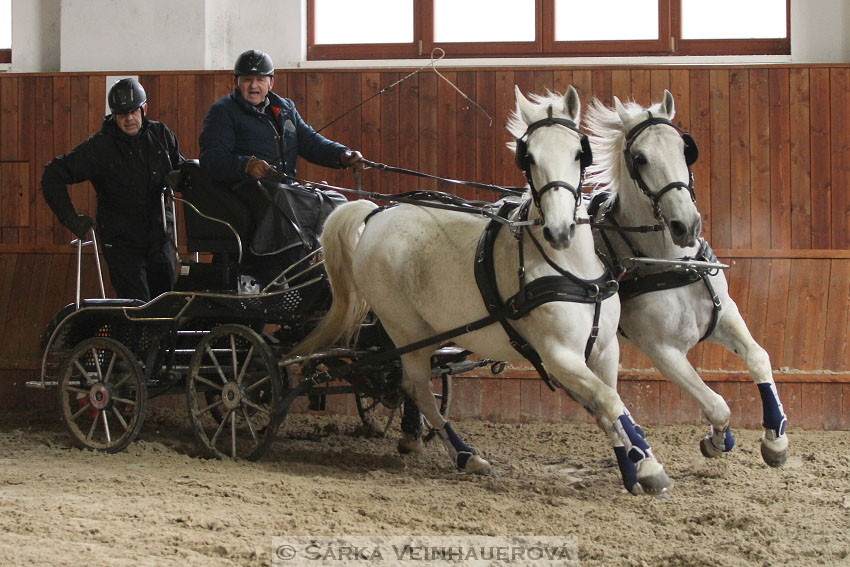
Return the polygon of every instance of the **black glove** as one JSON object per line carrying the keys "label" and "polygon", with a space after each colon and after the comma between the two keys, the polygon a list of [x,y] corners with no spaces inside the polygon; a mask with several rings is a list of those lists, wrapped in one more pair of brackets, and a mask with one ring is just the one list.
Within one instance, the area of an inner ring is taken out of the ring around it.
{"label": "black glove", "polygon": [[89,231],[95,224],[92,218],[84,214],[74,213],[66,217],[61,223],[66,227],[76,236],[80,239],[85,238]]}

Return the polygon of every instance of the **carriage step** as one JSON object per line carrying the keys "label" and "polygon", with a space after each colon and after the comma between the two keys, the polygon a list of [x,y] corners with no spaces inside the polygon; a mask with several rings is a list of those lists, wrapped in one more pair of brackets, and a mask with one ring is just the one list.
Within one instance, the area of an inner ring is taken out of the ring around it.
{"label": "carriage step", "polygon": [[45,390],[53,389],[58,387],[58,381],[42,381],[27,381],[25,384],[26,387],[31,388]]}

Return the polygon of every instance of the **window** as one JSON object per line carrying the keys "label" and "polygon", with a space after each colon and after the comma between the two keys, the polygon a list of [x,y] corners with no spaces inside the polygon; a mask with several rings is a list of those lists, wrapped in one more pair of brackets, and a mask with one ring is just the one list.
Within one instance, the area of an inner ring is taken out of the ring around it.
{"label": "window", "polygon": [[0,63],[11,63],[11,32],[12,28],[11,23],[11,0],[0,0]]}
{"label": "window", "polygon": [[364,59],[428,57],[434,47],[443,47],[448,57],[505,56],[707,55],[790,54],[789,0],[575,0],[357,0],[308,0],[308,59]]}

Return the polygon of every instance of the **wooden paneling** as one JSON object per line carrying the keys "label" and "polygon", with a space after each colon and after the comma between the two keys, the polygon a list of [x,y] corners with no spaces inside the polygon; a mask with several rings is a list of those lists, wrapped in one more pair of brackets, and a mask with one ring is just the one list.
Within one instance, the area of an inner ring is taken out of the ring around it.
{"label": "wooden paneling", "polygon": [[[846,348],[850,316],[850,126],[850,65],[780,65],[776,66],[445,68],[440,72],[490,114],[492,123],[442,78],[425,69],[358,107],[365,100],[407,76],[410,70],[285,70],[276,75],[275,91],[294,100],[302,116],[317,129],[333,121],[323,134],[362,151],[367,159],[449,177],[512,185],[524,182],[505,144],[513,139],[503,127],[514,107],[514,84],[526,93],[576,86],[585,109],[594,97],[609,105],[614,96],[646,105],[660,100],[665,88],[676,97],[676,122],[693,135],[700,147],[700,159],[693,169],[705,234],[723,259],[731,263],[730,288],[755,339],[768,349],[791,414],[805,415],[804,426],[847,427],[850,417],[833,415],[850,407],[850,349]],[[54,310],[72,298],[74,261],[66,245],[72,235],[60,225],[42,199],[39,184],[43,165],[56,154],[67,152],[100,128],[104,112],[105,73],[77,74],[2,75],[0,87],[0,321],[18,334],[0,346],[0,383],[38,366],[38,336]],[[187,157],[198,157],[197,140],[208,105],[232,89],[232,76],[224,72],[147,72],[139,76],[149,95],[149,116],[172,127]],[[562,395],[511,378],[501,381],[480,377],[461,392],[487,417],[502,419],[586,419],[582,410]],[[693,420],[699,412],[676,388],[653,379],[650,361],[629,346],[623,347],[623,391],[635,410],[663,423]],[[749,407],[759,401],[741,359],[714,345],[700,345],[689,357],[730,399],[735,418],[755,424],[761,417]],[[475,199],[495,199],[489,192],[370,170],[362,175],[366,190],[394,193],[419,188],[437,188]],[[351,173],[299,163],[299,176],[352,186]],[[94,214],[95,198],[89,182],[72,189],[72,201],[79,211]],[[30,287],[31,281],[46,281],[46,286]],[[506,408],[493,411],[492,400]],[[515,371],[530,377],[528,367]]]}

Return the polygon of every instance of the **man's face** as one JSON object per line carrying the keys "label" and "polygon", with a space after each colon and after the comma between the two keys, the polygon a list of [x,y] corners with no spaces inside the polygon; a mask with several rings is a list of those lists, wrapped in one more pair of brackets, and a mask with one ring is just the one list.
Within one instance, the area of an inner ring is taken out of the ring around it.
{"label": "man's face", "polygon": [[112,115],[120,130],[126,134],[132,136],[137,135],[141,128],[143,117],[143,111],[146,106],[146,104],[132,112],[120,114],[116,113]]}
{"label": "man's face", "polygon": [[256,105],[260,104],[265,100],[266,96],[273,86],[274,78],[267,76],[240,76],[236,78],[236,85],[242,97],[252,105]]}

